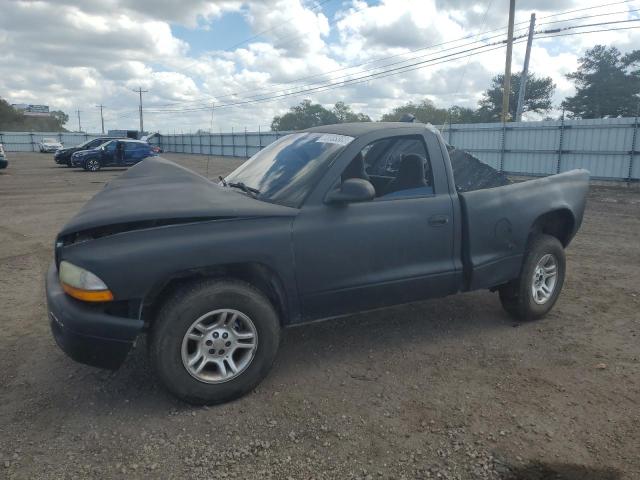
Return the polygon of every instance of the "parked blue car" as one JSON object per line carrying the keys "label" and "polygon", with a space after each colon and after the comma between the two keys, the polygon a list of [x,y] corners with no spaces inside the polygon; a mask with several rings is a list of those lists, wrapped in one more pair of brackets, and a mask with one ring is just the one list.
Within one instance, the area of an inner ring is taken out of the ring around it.
{"label": "parked blue car", "polygon": [[81,167],[88,171],[99,171],[102,167],[115,166],[129,166],[137,163],[150,156],[157,156],[151,145],[145,142],[136,140],[111,140],[93,149],[76,152],[71,155],[71,165],[75,167]]}

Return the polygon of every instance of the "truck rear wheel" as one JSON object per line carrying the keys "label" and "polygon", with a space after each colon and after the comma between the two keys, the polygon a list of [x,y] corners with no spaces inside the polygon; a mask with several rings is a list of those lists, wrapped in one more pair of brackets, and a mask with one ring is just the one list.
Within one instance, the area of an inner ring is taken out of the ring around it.
{"label": "truck rear wheel", "polygon": [[270,301],[258,290],[246,283],[234,280],[210,280],[192,284],[175,292],[161,309],[150,334],[150,355],[161,382],[171,393],[189,403],[210,405],[233,400],[251,391],[266,376],[272,365],[279,345],[280,329],[278,317]]}
{"label": "truck rear wheel", "polygon": [[562,245],[558,239],[549,235],[542,234],[537,236],[531,241],[523,263],[520,277],[503,286],[498,291],[503,308],[512,316],[520,320],[531,320],[541,318],[549,312],[557,300],[564,282],[566,264],[565,253]]}

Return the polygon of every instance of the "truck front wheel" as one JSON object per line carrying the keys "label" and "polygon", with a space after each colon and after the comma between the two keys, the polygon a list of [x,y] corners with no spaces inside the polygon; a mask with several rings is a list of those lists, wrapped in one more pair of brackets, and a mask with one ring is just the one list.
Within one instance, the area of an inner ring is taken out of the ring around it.
{"label": "truck front wheel", "polygon": [[550,235],[540,234],[531,241],[523,263],[520,277],[503,286],[498,291],[503,308],[512,316],[520,320],[531,320],[541,318],[549,312],[557,300],[564,282],[566,261],[563,247],[558,239]]}
{"label": "truck front wheel", "polygon": [[280,327],[277,314],[269,300],[258,290],[246,283],[234,280],[209,280],[192,284],[176,291],[161,309],[150,334],[150,355],[161,382],[171,393],[192,404],[209,405],[233,400],[251,391],[267,374],[273,362],[279,345]]}

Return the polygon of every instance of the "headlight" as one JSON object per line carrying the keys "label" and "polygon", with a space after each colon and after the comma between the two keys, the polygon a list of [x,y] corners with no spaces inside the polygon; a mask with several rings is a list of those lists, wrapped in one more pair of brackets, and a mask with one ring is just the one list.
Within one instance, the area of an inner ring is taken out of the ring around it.
{"label": "headlight", "polygon": [[91,302],[105,302],[113,300],[113,295],[104,282],[94,274],[84,269],[66,261],[61,261],[59,268],[59,278],[64,291],[70,296],[79,300]]}

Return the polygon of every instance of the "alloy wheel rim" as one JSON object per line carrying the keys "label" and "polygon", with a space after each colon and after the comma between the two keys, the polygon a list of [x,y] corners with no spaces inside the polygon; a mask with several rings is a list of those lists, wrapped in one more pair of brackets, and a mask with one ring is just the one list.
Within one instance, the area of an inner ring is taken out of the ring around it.
{"label": "alloy wheel rim", "polygon": [[257,348],[258,340],[256,328],[252,321],[246,314],[234,309],[219,309],[206,313],[193,322],[184,335],[181,347],[181,356],[184,367],[192,377],[204,383],[214,384],[227,382],[235,378],[247,369],[254,357]]}
{"label": "alloy wheel rim", "polygon": [[98,164],[96,160],[90,160],[89,163],[89,168],[91,171],[95,171],[97,170]]}
{"label": "alloy wheel rim", "polygon": [[546,254],[541,257],[533,271],[531,290],[534,302],[539,305],[545,304],[552,297],[556,287],[558,271],[558,262],[553,254]]}

